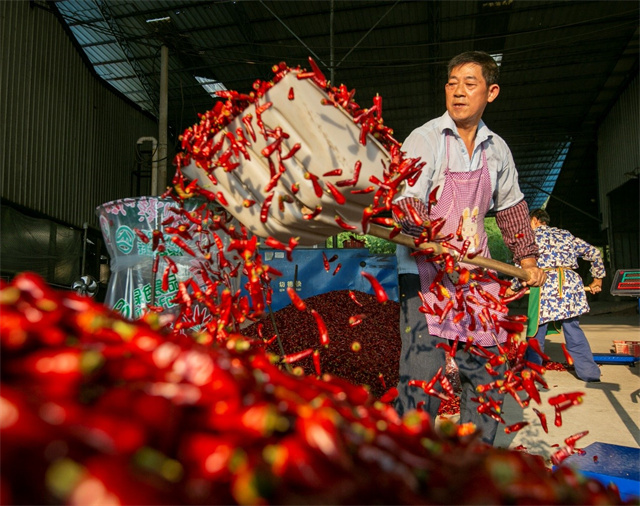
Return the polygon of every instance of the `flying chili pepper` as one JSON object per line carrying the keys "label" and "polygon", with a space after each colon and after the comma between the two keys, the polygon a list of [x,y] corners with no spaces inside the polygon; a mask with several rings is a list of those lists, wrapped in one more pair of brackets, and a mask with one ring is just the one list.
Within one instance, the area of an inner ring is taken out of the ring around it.
{"label": "flying chili pepper", "polygon": [[359,324],[366,318],[366,314],[358,314],[356,315],[350,316],[348,320],[349,327],[353,327]]}
{"label": "flying chili pepper", "polygon": [[184,251],[190,255],[195,257],[196,256],[194,252],[189,246],[183,239],[176,235],[175,235],[171,237],[171,241],[181,248]]}
{"label": "flying chili pepper", "polygon": [[309,348],[302,351],[296,353],[285,355],[282,360],[286,363],[291,363],[296,362],[310,355],[314,352],[314,348]]}
{"label": "flying chili pepper", "polygon": [[326,252],[322,252],[322,257],[325,271],[328,272],[329,272],[330,268],[330,266],[328,258],[325,253]]}
{"label": "flying chili pepper", "polygon": [[431,207],[437,203],[437,199],[436,197],[438,189],[439,191],[439,186],[437,186],[429,193],[428,200],[428,212],[430,215],[431,211]]}
{"label": "flying chili pepper", "polygon": [[383,403],[388,403],[396,399],[399,393],[396,387],[392,387],[381,396],[378,400]]}
{"label": "flying chili pepper", "polygon": [[319,198],[321,198],[323,194],[323,190],[318,181],[318,177],[313,174],[309,172],[305,172],[304,174],[304,178],[311,181],[314,189],[315,195]]}
{"label": "flying chili pepper", "polygon": [[518,422],[514,424],[507,426],[504,430],[506,434],[509,434],[520,430],[526,426],[530,423],[526,421],[521,421],[523,422]]}
{"label": "flying chili pepper", "polygon": [[338,263],[335,268],[332,274],[334,276],[341,270],[342,266],[342,264],[340,263]]}
{"label": "flying chili pepper", "polygon": [[546,415],[542,412],[538,410],[534,407],[533,410],[538,417],[540,421],[542,427],[545,433],[548,433],[548,428]]}
{"label": "flying chili pepper", "polygon": [[320,336],[320,344],[327,347],[330,341],[329,337],[328,330],[324,321],[319,313],[315,309],[311,309],[311,312],[316,322]]}
{"label": "flying chili pepper", "polygon": [[260,221],[265,224],[268,218],[268,214],[271,203],[274,196],[274,192],[272,192],[267,195],[261,207],[260,216]]}
{"label": "flying chili pepper", "polygon": [[281,157],[280,161],[284,161],[291,158],[292,157],[298,152],[301,147],[301,143],[295,143],[289,151],[285,156]]}
{"label": "flying chili pepper", "polygon": [[296,292],[295,288],[291,287],[287,287],[287,292],[293,304],[298,310],[302,311],[306,310],[306,304],[300,297]]}
{"label": "flying chili pepper", "polygon": [[293,87],[290,87],[288,94],[288,99],[290,100],[294,100],[295,96]]}
{"label": "flying chili pepper", "polygon": [[533,338],[528,339],[528,343],[531,348],[541,357],[543,361],[550,361],[550,357],[543,352],[537,339],[535,337]]}
{"label": "flying chili pepper", "polygon": [[313,212],[307,214],[303,214],[303,218],[306,220],[311,220],[317,216],[322,210],[322,206],[318,205]]}
{"label": "flying chili pepper", "polygon": [[338,214],[336,214],[334,218],[337,224],[342,228],[346,230],[352,231],[357,229],[357,227],[348,223]]}
{"label": "flying chili pepper", "polygon": [[356,297],[355,293],[351,290],[349,290],[348,295],[349,293],[349,297],[359,306],[362,306],[362,303],[359,302]]}
{"label": "flying chili pepper", "polygon": [[312,355],[315,371],[317,376],[321,376],[321,372],[320,353],[318,349],[314,350]]}
{"label": "flying chili pepper", "polygon": [[561,344],[562,350],[563,352],[568,365],[571,366],[574,364],[574,361],[572,357],[568,351],[565,343],[563,343]]}
{"label": "flying chili pepper", "polygon": [[369,273],[365,271],[361,271],[361,275],[365,277],[369,282],[374,291],[376,298],[379,303],[384,303],[388,300],[388,296],[386,292],[378,280],[374,276]]}

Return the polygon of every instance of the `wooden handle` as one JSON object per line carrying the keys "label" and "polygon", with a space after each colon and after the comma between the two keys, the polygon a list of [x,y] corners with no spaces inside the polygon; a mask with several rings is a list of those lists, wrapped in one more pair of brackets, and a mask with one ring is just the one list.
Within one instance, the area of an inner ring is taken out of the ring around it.
{"label": "wooden handle", "polygon": [[[432,248],[435,254],[439,254],[447,252],[455,256],[456,254],[438,243],[430,242],[422,243],[419,248],[416,247],[413,238],[403,233],[390,237],[391,230],[376,224],[370,224],[367,233],[373,236],[388,240],[413,249],[425,249]],[[478,255],[471,258],[464,256],[460,261],[484,268],[494,270],[502,274],[509,276],[516,277],[524,281],[528,281],[529,277],[529,273],[525,270],[517,267],[491,258],[483,257]]]}

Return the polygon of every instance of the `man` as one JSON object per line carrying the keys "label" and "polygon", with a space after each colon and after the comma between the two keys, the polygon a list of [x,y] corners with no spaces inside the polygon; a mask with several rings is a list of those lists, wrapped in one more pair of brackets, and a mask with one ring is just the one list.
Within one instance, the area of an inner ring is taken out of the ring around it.
{"label": "man", "polygon": [[[538,294],[533,290],[529,297],[530,313],[533,307],[539,318],[532,322],[530,317],[529,326],[538,329],[534,336],[543,351],[549,322],[555,322],[561,324],[568,351],[573,359],[576,375],[585,382],[600,382],[601,370],[595,362],[587,339],[579,324],[579,316],[589,311],[583,282],[578,273],[574,271],[578,266],[578,257],[591,262],[590,273],[594,279],[589,286],[591,293],[599,293],[602,288],[602,280],[606,273],[602,257],[598,249],[583,240],[576,237],[566,230],[550,227],[550,216],[545,210],[538,209],[531,211],[531,224],[539,250],[538,265],[547,272],[547,279]],[[530,348],[524,358],[534,363],[542,364],[542,357]],[[527,335],[533,335],[532,329],[528,328]]]}
{"label": "man", "polygon": [[[497,223],[514,257],[529,274],[528,286],[541,286],[546,274],[535,264],[538,251],[529,223],[528,208],[518,185],[516,168],[510,151],[505,142],[488,128],[481,118],[487,104],[494,101],[499,93],[498,66],[490,55],[480,52],[466,52],[453,58],[448,64],[448,80],[445,86],[447,112],[415,129],[402,145],[408,157],[420,157],[425,164],[418,180],[397,197],[395,218],[402,226],[405,233],[416,236],[423,232],[424,227],[416,225],[416,212],[425,224],[445,218],[440,238],[452,234],[450,243],[471,253],[489,256],[486,233],[483,226],[485,214],[492,209],[496,211]],[[442,266],[418,256],[411,256],[408,249],[398,245],[397,250],[401,310],[400,327],[402,341],[396,409],[400,415],[411,409],[423,408],[435,421],[441,399],[409,384],[409,380],[428,381],[447,365],[443,344],[451,346],[457,337],[462,344],[472,336],[474,344],[482,346],[491,353],[498,353],[496,343],[506,341],[504,329],[498,331],[485,321],[479,321],[481,307],[465,301],[466,315],[450,310],[443,319],[441,314],[422,314],[420,306],[442,310],[442,293],[452,296],[462,288],[468,296],[469,285],[462,287],[455,278],[438,274]],[[493,444],[497,429],[496,416],[478,412],[476,386],[492,382],[507,366],[503,363],[489,368],[486,359],[468,352],[460,344],[455,355],[462,387],[460,423],[472,422],[481,430],[483,442]],[[498,296],[499,284],[492,282],[481,285],[494,296]],[[490,396],[500,403],[503,396],[493,391]]]}

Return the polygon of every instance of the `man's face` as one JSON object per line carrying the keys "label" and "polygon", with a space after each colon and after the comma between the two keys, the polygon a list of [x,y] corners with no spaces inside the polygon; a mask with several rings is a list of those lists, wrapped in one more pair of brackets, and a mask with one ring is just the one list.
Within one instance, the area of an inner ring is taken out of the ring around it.
{"label": "man's face", "polygon": [[482,73],[481,65],[473,63],[468,63],[453,68],[445,88],[447,110],[458,127],[468,127],[477,126],[487,104],[493,101],[499,93],[499,87],[496,83],[488,87]]}

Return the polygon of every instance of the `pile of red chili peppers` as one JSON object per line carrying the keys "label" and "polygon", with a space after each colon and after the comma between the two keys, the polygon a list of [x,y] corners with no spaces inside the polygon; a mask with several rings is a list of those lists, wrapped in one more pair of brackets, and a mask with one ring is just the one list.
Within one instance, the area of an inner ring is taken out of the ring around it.
{"label": "pile of red chili peppers", "polygon": [[[416,411],[400,421],[390,405],[374,400],[364,388],[333,377],[295,376],[283,370],[278,358],[265,352],[263,342],[230,333],[225,340],[209,339],[207,347],[180,333],[161,326],[154,311],[138,321],[128,321],[87,297],[52,289],[36,276],[26,273],[0,284],[0,344],[1,348],[0,433],[2,440],[0,479],[2,504],[459,504],[472,503],[619,504],[618,493],[563,466],[551,474],[541,458],[514,451],[494,449],[479,443],[474,433],[447,422],[436,432],[426,415]],[[577,399],[557,399],[559,407]],[[581,434],[566,443],[571,450]]]}

